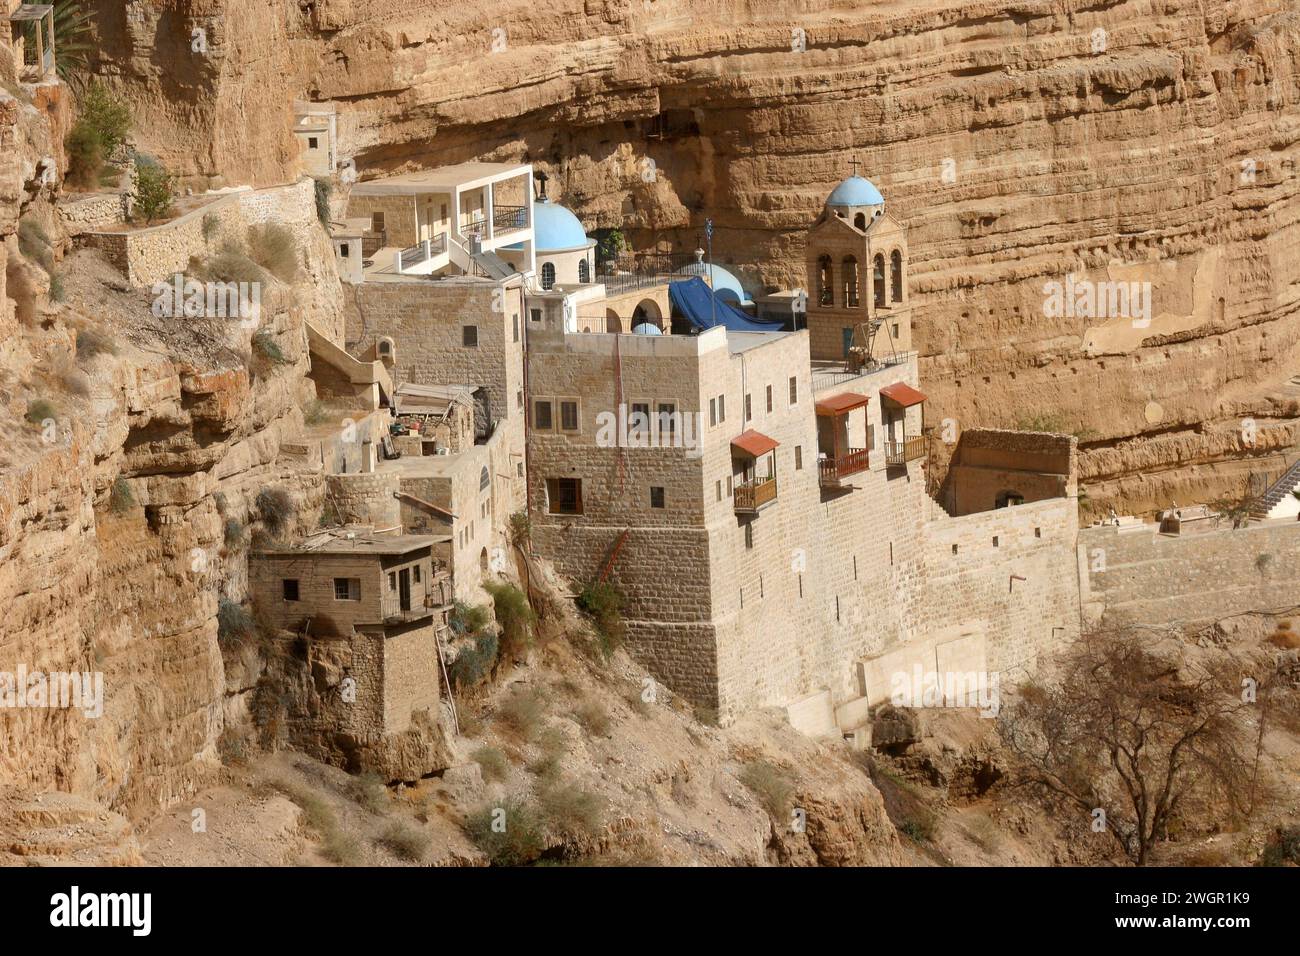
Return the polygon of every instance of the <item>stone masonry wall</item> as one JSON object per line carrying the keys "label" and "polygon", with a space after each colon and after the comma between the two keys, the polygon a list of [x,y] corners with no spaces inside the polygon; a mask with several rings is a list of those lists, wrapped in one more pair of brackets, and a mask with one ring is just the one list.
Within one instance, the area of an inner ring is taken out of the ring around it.
{"label": "stone masonry wall", "polygon": [[1161,624],[1172,621],[1205,622],[1245,611],[1290,608],[1300,602],[1300,521],[1256,523],[1234,530],[1227,528],[1178,536],[1156,534],[1153,526],[1130,532],[1107,526],[1084,529],[1080,535],[1078,559],[1085,585],[1083,600],[1092,617],[1100,616],[1103,623]]}

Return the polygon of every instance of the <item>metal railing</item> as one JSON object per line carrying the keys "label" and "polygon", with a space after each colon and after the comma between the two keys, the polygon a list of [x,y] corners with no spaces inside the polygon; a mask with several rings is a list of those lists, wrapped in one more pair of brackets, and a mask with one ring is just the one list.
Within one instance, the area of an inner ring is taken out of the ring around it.
{"label": "metal railing", "polygon": [[885,441],[886,465],[891,466],[903,466],[907,462],[921,458],[924,454],[924,437],[905,438],[902,442]]}
{"label": "metal railing", "polygon": [[494,207],[492,218],[494,234],[514,231],[526,228],[528,224],[527,208],[523,206],[511,206],[499,205]]}
{"label": "metal railing", "polygon": [[739,483],[734,490],[734,510],[738,512],[755,512],[763,505],[775,500],[777,496],[777,481],[775,477],[765,477]]}
{"label": "metal railing", "polygon": [[822,483],[827,484],[837,484],[839,480],[850,475],[864,471],[869,467],[869,453],[867,449],[861,448],[850,448],[846,453],[837,457],[828,457],[819,461],[819,476]]}
{"label": "metal railing", "polygon": [[422,242],[414,246],[403,249],[400,254],[400,271],[408,269],[425,261],[429,258],[428,243]]}
{"label": "metal railing", "polygon": [[600,263],[600,273],[595,280],[605,285],[607,294],[611,296],[664,284],[686,278],[681,271],[698,262],[694,254],[642,252],[619,255],[615,261],[611,270],[609,263]]}

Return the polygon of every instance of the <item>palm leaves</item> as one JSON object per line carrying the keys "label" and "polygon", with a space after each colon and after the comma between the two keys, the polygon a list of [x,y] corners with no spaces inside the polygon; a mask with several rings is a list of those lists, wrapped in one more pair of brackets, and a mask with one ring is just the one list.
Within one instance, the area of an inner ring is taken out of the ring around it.
{"label": "palm leaves", "polygon": [[90,13],[82,10],[80,0],[54,0],[53,25],[55,41],[56,68],[61,81],[79,87],[83,86],[88,68],[89,53],[95,47],[91,41],[92,27],[92,18]]}

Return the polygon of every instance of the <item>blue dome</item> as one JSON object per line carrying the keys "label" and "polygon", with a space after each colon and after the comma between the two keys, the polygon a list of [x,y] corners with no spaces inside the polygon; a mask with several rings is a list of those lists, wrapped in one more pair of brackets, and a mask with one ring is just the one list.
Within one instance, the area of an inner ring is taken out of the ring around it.
{"label": "blue dome", "polygon": [[533,202],[535,247],[538,252],[547,252],[589,246],[593,241],[588,238],[581,223],[573,213],[548,199]]}
{"label": "blue dome", "polygon": [[[713,287],[717,298],[743,304],[749,304],[750,300],[739,280],[729,271],[715,264],[711,267]],[[710,278],[710,265],[706,262],[695,262],[678,270],[678,274],[701,276],[707,283]]]}
{"label": "blue dome", "polygon": [[875,185],[866,179],[858,176],[851,176],[837,185],[828,198],[827,205],[846,206],[861,206],[880,205],[884,203],[883,197]]}
{"label": "blue dome", "polygon": [[653,324],[647,323],[642,323],[632,328],[632,333],[642,335],[662,335],[662,330]]}

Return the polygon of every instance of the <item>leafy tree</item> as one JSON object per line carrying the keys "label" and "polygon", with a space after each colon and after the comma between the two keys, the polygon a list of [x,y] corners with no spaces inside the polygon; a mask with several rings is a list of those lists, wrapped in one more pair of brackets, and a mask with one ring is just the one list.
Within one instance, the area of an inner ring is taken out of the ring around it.
{"label": "leafy tree", "polygon": [[168,214],[171,210],[174,194],[174,178],[159,164],[136,159],[137,180],[134,207],[135,212],[149,223]]}

